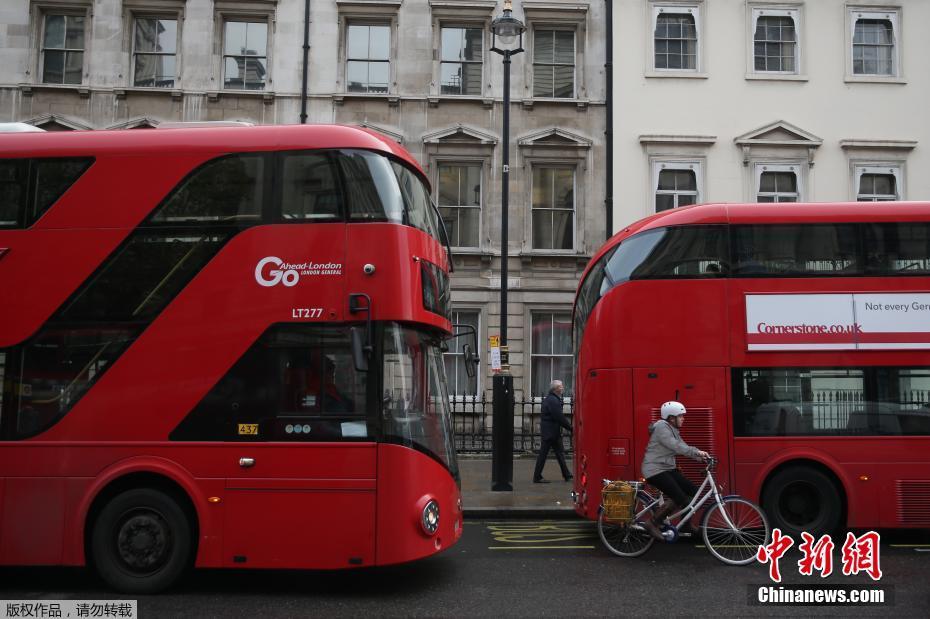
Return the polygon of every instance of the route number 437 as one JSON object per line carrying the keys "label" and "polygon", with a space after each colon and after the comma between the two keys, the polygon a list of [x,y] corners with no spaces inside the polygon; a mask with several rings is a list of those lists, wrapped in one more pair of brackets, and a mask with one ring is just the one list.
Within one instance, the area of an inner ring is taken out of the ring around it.
{"label": "route number 437", "polygon": [[323,308],[292,308],[292,318],[303,318],[307,319],[320,318],[323,312]]}

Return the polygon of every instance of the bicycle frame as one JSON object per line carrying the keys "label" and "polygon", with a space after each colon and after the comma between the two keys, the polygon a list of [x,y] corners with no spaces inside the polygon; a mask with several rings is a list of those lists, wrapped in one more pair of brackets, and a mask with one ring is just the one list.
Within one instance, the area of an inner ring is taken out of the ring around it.
{"label": "bicycle frame", "polygon": [[[730,529],[737,530],[723,506],[723,501],[718,489],[711,470],[711,463],[705,469],[706,475],[704,480],[689,504],[668,517],[671,519],[679,519],[678,526],[686,524],[695,513],[712,497],[721,508],[721,513]],[[635,514],[635,519],[639,520],[648,512],[664,501],[664,495],[660,492],[658,496],[654,496],[641,488],[637,495],[646,506],[641,511]]]}

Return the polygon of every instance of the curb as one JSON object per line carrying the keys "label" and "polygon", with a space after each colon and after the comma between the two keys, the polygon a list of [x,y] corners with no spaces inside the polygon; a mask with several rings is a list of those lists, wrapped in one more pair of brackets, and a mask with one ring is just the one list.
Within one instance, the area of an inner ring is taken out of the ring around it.
{"label": "curb", "polygon": [[489,519],[493,518],[506,519],[534,518],[541,519],[580,519],[573,507],[523,507],[503,506],[501,507],[485,507],[463,508],[463,515],[465,519]]}

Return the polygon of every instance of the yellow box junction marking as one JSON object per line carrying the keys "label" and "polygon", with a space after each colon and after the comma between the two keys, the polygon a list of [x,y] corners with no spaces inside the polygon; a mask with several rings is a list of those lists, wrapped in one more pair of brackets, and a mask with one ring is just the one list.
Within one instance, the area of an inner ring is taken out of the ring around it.
{"label": "yellow box junction marking", "polygon": [[539,523],[489,524],[487,528],[491,534],[494,542],[505,545],[488,547],[493,550],[546,549],[593,549],[594,545],[572,545],[565,542],[579,542],[591,540],[594,536],[591,524],[587,522],[575,523],[568,522],[564,523]]}

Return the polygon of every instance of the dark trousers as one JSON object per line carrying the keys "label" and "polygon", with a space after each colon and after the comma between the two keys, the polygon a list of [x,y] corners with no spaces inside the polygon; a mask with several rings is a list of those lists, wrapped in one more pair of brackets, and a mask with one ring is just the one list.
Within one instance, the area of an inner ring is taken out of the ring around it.
{"label": "dark trousers", "polygon": [[697,487],[682,474],[678,469],[669,471],[665,471],[651,477],[646,480],[649,484],[660,490],[670,499],[676,503],[679,509],[685,507],[691,500],[697,492]]}
{"label": "dark trousers", "polygon": [[572,474],[568,468],[565,460],[561,437],[557,438],[543,439],[536,463],[533,479],[536,480],[541,479],[544,466],[550,449],[554,451],[558,462],[561,469],[563,478],[567,478]]}

